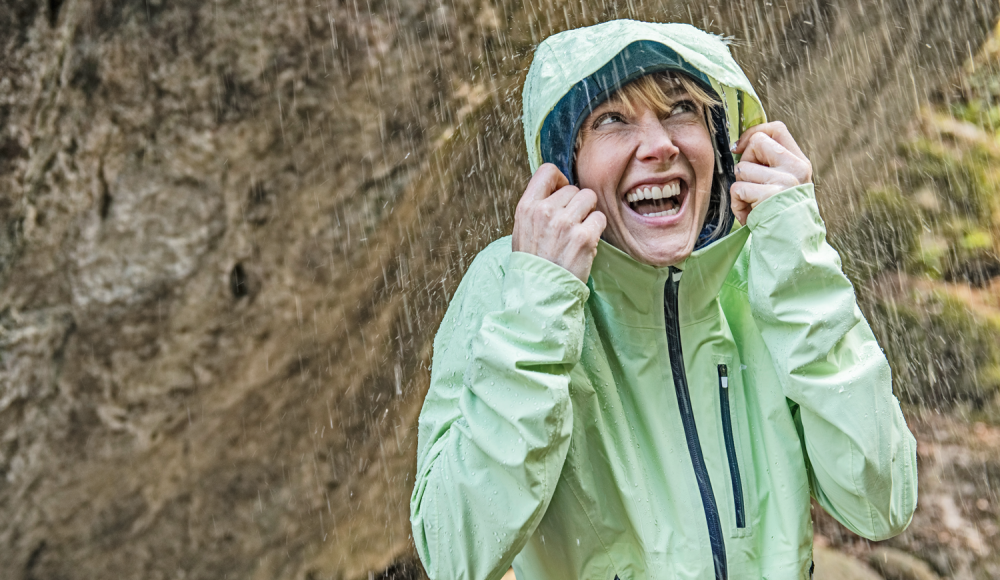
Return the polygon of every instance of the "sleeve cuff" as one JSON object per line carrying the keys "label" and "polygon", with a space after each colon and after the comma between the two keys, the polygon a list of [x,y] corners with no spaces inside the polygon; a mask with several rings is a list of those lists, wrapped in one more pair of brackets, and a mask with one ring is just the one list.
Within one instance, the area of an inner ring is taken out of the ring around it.
{"label": "sleeve cuff", "polygon": [[752,233],[755,228],[771,220],[788,208],[805,202],[815,204],[814,184],[806,183],[780,192],[765,200],[750,211],[746,224]]}
{"label": "sleeve cuff", "polygon": [[556,287],[579,298],[582,303],[589,299],[590,289],[574,275],[564,268],[548,260],[529,253],[515,251],[510,254],[508,266],[510,270],[517,270],[528,273],[547,282]]}

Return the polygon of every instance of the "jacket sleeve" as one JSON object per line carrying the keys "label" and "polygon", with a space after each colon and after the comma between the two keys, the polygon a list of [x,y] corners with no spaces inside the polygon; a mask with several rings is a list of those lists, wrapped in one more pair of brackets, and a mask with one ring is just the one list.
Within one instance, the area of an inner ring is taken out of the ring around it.
{"label": "jacket sleeve", "polygon": [[535,530],[552,497],[568,451],[572,426],[572,411],[568,388],[570,371],[580,360],[584,330],[583,308],[590,290],[567,270],[530,254],[493,251],[508,242],[498,241],[474,261],[451,302],[435,338],[430,387],[419,417],[417,473],[410,506],[413,538],[419,556],[430,578],[500,579]]}
{"label": "jacket sleeve", "polygon": [[888,538],[903,531],[912,517],[917,497],[916,445],[891,389],[891,372],[884,355],[856,303],[853,287],[842,271],[839,255],[826,241],[826,232],[816,204],[811,183],[776,194],[751,211],[747,224],[752,234],[748,273],[748,285],[751,310],[773,360],[786,397],[799,407],[796,418],[806,455],[813,495],[824,509],[850,530],[873,541]]}

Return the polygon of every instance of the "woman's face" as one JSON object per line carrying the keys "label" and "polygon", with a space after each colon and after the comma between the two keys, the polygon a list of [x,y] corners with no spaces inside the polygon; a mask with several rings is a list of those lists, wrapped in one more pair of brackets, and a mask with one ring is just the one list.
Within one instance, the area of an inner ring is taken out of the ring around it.
{"label": "woman's face", "polygon": [[576,165],[580,188],[591,188],[597,195],[597,209],[607,217],[607,225],[602,238],[639,261],[656,267],[679,263],[692,252],[706,216],[712,188],[715,154],[702,108],[679,86],[678,91],[669,95],[668,113],[659,115],[647,106],[636,102],[634,114],[629,115],[620,103],[608,101],[596,108],[581,127],[581,144],[577,153]]}

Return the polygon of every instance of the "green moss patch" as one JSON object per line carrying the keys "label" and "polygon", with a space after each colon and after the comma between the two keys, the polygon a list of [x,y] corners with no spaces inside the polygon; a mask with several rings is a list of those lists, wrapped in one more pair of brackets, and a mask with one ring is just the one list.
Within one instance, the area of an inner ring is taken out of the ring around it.
{"label": "green moss patch", "polygon": [[894,387],[905,402],[948,408],[957,402],[968,402],[978,407],[992,400],[1000,390],[1000,322],[975,311],[962,299],[943,290],[925,291],[913,290],[901,299],[884,298],[876,302],[873,309],[872,326],[886,352],[893,370]]}

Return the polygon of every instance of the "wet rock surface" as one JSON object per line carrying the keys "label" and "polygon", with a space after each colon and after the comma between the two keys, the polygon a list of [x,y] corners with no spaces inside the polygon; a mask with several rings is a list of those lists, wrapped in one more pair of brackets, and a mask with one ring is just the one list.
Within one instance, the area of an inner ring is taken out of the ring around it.
{"label": "wet rock surface", "polygon": [[814,550],[814,571],[813,580],[885,580],[864,563],[850,556],[829,548],[817,546]]}
{"label": "wet rock surface", "polygon": [[[718,5],[647,2],[632,12],[600,4],[552,3],[543,10],[509,2],[307,3],[69,0],[42,3],[14,0],[0,6],[0,294],[0,567],[10,578],[416,578],[421,573],[409,547],[408,500],[413,478],[416,415],[427,387],[430,340],[449,298],[476,251],[510,230],[513,206],[528,177],[518,121],[519,86],[536,40],[568,26],[625,16],[688,21],[738,38],[733,50],[766,97],[772,117],[787,121],[813,158],[833,227],[842,219],[899,129],[986,36],[997,12],[994,2],[879,2],[724,2]],[[912,537],[919,539],[935,524],[917,519]]]}
{"label": "wet rock surface", "polygon": [[939,580],[939,577],[926,562],[904,552],[890,548],[879,548],[869,553],[868,562],[887,580]]}

